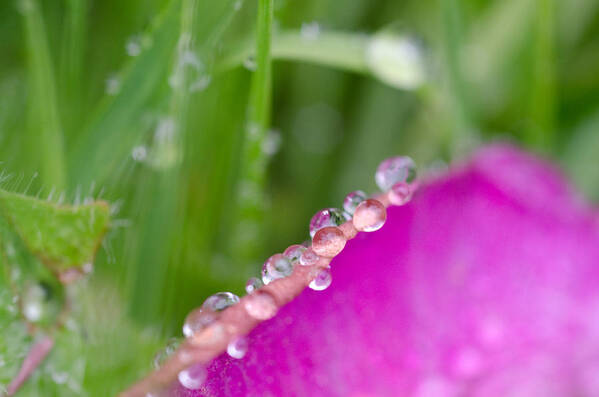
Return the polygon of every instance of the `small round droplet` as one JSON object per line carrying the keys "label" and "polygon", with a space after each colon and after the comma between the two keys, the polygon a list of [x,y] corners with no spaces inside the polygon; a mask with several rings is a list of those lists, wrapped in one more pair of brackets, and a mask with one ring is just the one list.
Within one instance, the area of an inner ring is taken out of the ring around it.
{"label": "small round droplet", "polygon": [[207,375],[205,367],[201,364],[195,364],[190,367],[178,373],[178,379],[182,386],[188,389],[192,390],[196,390],[200,388],[204,382]]}
{"label": "small round droplet", "polygon": [[310,236],[313,237],[317,231],[325,227],[334,226],[338,226],[350,219],[340,210],[336,208],[328,208],[319,211],[313,216],[310,222]]}
{"label": "small round droplet", "polygon": [[243,65],[247,70],[251,71],[255,71],[257,68],[257,64],[255,59],[253,56],[249,56],[243,61]]}
{"label": "small round droplet", "polygon": [[350,193],[346,196],[343,203],[343,207],[344,211],[351,215],[353,215],[357,206],[363,201],[367,199],[367,194],[362,191],[358,190]]}
{"label": "small round droplet", "polygon": [[299,261],[300,265],[305,266],[311,266],[316,264],[320,258],[311,248],[310,248],[305,251],[302,254]]}
{"label": "small round droplet", "polygon": [[224,310],[229,307],[239,302],[239,297],[231,292],[219,292],[207,298],[203,304],[202,303],[202,308],[211,310],[216,312]]}
{"label": "small round droplet", "polygon": [[295,244],[290,246],[284,251],[283,255],[285,256],[294,264],[298,262],[300,258],[303,253],[307,248],[301,245],[300,245]]}
{"label": "small round droplet", "polygon": [[262,277],[264,284],[268,284],[274,280],[289,276],[293,270],[293,265],[289,259],[282,254],[276,254],[272,256],[264,263],[262,273]]}
{"label": "small round droplet", "polygon": [[314,290],[319,291],[326,289],[330,286],[332,281],[332,277],[330,268],[323,268],[317,275],[314,279],[310,282],[309,287]]}
{"label": "small round droplet", "polygon": [[251,277],[247,282],[245,287],[246,293],[250,294],[262,287],[264,285],[262,281],[259,278],[255,277]]}
{"label": "small round droplet", "polygon": [[188,314],[186,318],[182,329],[184,336],[189,337],[196,333],[201,331],[211,324],[216,320],[217,316],[216,312],[207,307],[201,307],[193,310]]}
{"label": "small round droplet", "polygon": [[342,231],[337,227],[326,227],[319,230],[316,233],[313,239],[312,248],[317,255],[327,257],[333,257],[342,251],[346,243],[345,237]]}
{"label": "small round droplet", "polygon": [[247,352],[248,348],[248,343],[247,338],[241,337],[234,340],[228,344],[227,349],[227,354],[233,358],[240,359],[244,357]]}
{"label": "small round droplet", "polygon": [[393,185],[400,182],[410,183],[414,181],[416,176],[416,167],[414,162],[410,157],[404,156],[397,156],[386,159],[382,162],[377,169],[375,176],[376,183],[381,190],[385,192],[390,190]]}
{"label": "small round droplet", "polygon": [[394,184],[388,194],[388,197],[391,204],[396,205],[403,205],[410,201],[412,193],[411,187],[408,183],[402,182]]}
{"label": "small round droplet", "polygon": [[39,283],[35,283],[26,287],[22,299],[22,308],[23,314],[27,321],[35,323],[44,319],[48,314],[46,312],[48,304],[50,291],[49,286]]}
{"label": "small round droplet", "polygon": [[258,320],[266,320],[272,318],[276,314],[278,309],[276,303],[274,299],[269,293],[265,292],[258,292],[251,295],[245,299],[245,308],[248,314],[252,317]]}
{"label": "small round droplet", "polygon": [[353,224],[358,231],[362,231],[371,232],[380,229],[384,224],[386,220],[386,210],[382,203],[373,199],[368,199],[358,205],[353,218]]}
{"label": "small round droplet", "polygon": [[154,356],[153,365],[154,368],[157,369],[171,356],[172,356],[179,346],[181,342],[179,338],[170,338],[167,342],[166,346],[161,350]]}

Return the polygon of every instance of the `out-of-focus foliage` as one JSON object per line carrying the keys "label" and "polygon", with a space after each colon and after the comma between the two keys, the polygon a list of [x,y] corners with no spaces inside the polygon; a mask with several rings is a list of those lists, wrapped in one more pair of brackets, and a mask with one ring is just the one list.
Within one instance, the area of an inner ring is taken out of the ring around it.
{"label": "out-of-focus foliage", "polygon": [[[507,138],[560,162],[590,197],[599,198],[599,73],[599,0],[410,1],[380,0],[275,0],[273,32],[273,63],[270,130],[261,135],[263,152],[249,158],[243,153],[254,126],[248,122],[251,80],[255,74],[256,0],[106,0],[0,1],[0,171],[9,191],[73,202],[88,195],[109,201],[114,211],[113,229],[100,250],[78,317],[90,338],[84,347],[74,340],[68,349],[81,360],[82,385],[91,396],[117,390],[148,369],[159,341],[179,334],[183,316],[210,294],[224,289],[241,294],[246,277],[257,274],[264,258],[306,238],[309,217],[321,207],[339,206],[345,193],[358,188],[374,192],[373,172],[381,158],[400,152],[413,156],[424,170],[456,159],[481,142]],[[376,78],[366,47],[379,33],[412,36],[425,55],[428,84],[414,91],[403,90]],[[240,177],[266,163],[265,184],[240,183]],[[239,218],[246,207],[258,209],[259,217]],[[24,353],[5,351],[0,364]],[[4,311],[9,305],[0,294]]]}

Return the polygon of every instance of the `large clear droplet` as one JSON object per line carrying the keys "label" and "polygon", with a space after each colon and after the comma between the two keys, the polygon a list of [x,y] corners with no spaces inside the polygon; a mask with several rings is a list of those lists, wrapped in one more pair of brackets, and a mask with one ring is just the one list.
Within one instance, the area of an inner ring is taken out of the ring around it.
{"label": "large clear droplet", "polygon": [[284,251],[283,255],[285,256],[294,264],[298,262],[302,254],[307,248],[302,245],[299,245],[295,244],[290,246]]}
{"label": "large clear droplet", "polygon": [[410,201],[412,194],[412,186],[406,183],[400,182],[395,184],[394,184],[388,194],[388,197],[391,204],[396,205],[403,205]]}
{"label": "large clear droplet", "polygon": [[384,192],[389,191],[392,187],[394,185],[401,182],[410,183],[414,181],[416,177],[416,167],[414,162],[410,157],[404,156],[398,156],[386,159],[378,167],[375,175],[375,179],[378,186]]}
{"label": "large clear droplet", "polygon": [[255,277],[251,277],[247,282],[245,287],[246,293],[250,294],[262,287],[265,284],[259,278]]}
{"label": "large clear droplet", "polygon": [[300,265],[305,266],[311,266],[316,264],[320,258],[320,256],[315,253],[311,248],[310,248],[305,251],[302,254],[299,261]]}
{"label": "large clear droplet", "polygon": [[340,210],[336,208],[328,208],[319,211],[313,216],[310,222],[310,236],[313,237],[317,231],[325,227],[334,226],[338,226],[349,220],[349,217]]}
{"label": "large clear droplet", "polygon": [[186,318],[182,329],[183,333],[186,337],[190,337],[196,333],[201,331],[211,324],[216,320],[217,316],[216,312],[208,308],[201,307],[193,310],[188,314]]}
{"label": "large clear droplet", "polygon": [[227,349],[227,354],[233,358],[240,359],[244,357],[247,352],[248,348],[248,343],[247,338],[241,337],[234,340],[228,344]]}
{"label": "large clear droplet", "polygon": [[201,364],[196,364],[178,373],[178,379],[182,386],[188,389],[192,390],[196,390],[200,388],[204,382],[206,378],[207,374],[205,367]]}
{"label": "large clear droplet", "polygon": [[263,280],[264,284],[268,284],[274,280],[289,276],[293,270],[293,265],[289,259],[282,254],[276,254],[272,256],[264,263],[262,271]]}
{"label": "large clear droplet", "polygon": [[161,350],[154,356],[153,365],[154,368],[157,369],[170,357],[175,353],[181,342],[180,338],[170,338],[167,342],[166,346]]}
{"label": "large clear droplet", "polygon": [[356,207],[363,201],[367,199],[367,194],[362,191],[358,190],[350,193],[345,197],[343,204],[343,208],[345,212],[351,215],[355,212]]}
{"label": "large clear droplet", "polygon": [[314,290],[319,291],[326,289],[331,285],[332,279],[330,268],[325,268],[320,271],[314,279],[310,282],[309,287]]}
{"label": "large clear droplet", "polygon": [[209,309],[216,312],[224,310],[229,307],[239,302],[239,297],[231,292],[220,292],[211,296],[206,299],[202,306],[203,309]]}

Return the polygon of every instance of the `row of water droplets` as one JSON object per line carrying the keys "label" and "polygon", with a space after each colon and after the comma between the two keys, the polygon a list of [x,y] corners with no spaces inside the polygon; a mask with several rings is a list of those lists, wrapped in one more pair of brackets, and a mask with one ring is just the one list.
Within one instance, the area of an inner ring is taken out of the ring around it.
{"label": "row of water droplets", "polygon": [[[277,306],[271,294],[261,290],[262,286],[291,275],[296,266],[314,266],[323,258],[332,258],[342,251],[347,240],[355,236],[358,231],[372,232],[379,229],[384,225],[386,218],[385,205],[379,201],[368,197],[366,193],[358,190],[348,194],[343,201],[342,209],[334,208],[326,208],[316,213],[310,221],[309,230],[312,241],[289,246],[283,253],[274,254],[263,263],[261,277],[251,277],[244,286],[249,298],[244,300],[245,309],[249,315],[258,320],[265,320],[273,317],[277,311]],[[396,156],[383,161],[376,170],[375,179],[378,186],[385,194],[389,203],[395,205],[403,205],[409,201],[415,188],[416,168],[412,159],[404,156]],[[219,292],[207,298],[203,304],[189,313],[184,322],[183,333],[186,338],[191,338],[216,327],[213,331],[224,332],[217,321],[222,311],[240,302],[240,297],[230,292]],[[187,389],[199,389],[205,381],[207,373],[203,364],[194,364],[178,374],[178,381]],[[233,358],[242,359],[248,350],[248,338],[239,335],[227,345],[227,354]],[[312,290],[321,291],[331,286],[332,278],[330,265],[319,270],[309,286]],[[175,353],[180,342],[173,338],[156,357],[154,363],[156,369],[170,356]]]}

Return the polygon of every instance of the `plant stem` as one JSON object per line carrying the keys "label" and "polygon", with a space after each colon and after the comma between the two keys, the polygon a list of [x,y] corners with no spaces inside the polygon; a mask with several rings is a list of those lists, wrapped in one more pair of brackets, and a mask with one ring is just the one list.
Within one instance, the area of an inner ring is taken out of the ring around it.
{"label": "plant stem", "polygon": [[[254,253],[259,252],[259,245],[254,238],[257,233],[253,233],[252,241],[246,237],[249,233],[244,228],[248,226],[258,227],[264,210],[264,201],[263,194],[267,161],[267,156],[262,149],[270,122],[271,92],[271,34],[273,14],[273,0],[259,0],[256,42],[256,68],[251,81],[248,110],[248,122],[245,127],[241,166],[238,190],[237,212],[238,216],[234,245],[237,257],[242,260],[253,259]],[[245,195],[243,191],[250,191],[252,195]]]}
{"label": "plant stem", "polygon": [[11,381],[7,388],[7,396],[13,396],[19,389],[22,385],[50,352],[54,344],[54,340],[49,336],[44,336],[41,340],[35,343],[25,358],[16,377]]}
{"label": "plant stem", "polygon": [[[282,31],[274,34],[272,38],[271,56],[273,60],[289,60],[310,63],[358,73],[369,73],[366,61],[366,49],[370,39],[368,35],[344,32],[320,32],[318,36],[310,39],[303,37],[299,31]],[[227,70],[241,65],[244,60],[254,55],[255,49],[249,41],[241,46],[235,51],[221,59],[219,66],[221,70]]]}
{"label": "plant stem", "polygon": [[537,0],[535,31],[534,35],[532,69],[532,81],[529,110],[530,125],[525,131],[525,142],[544,151],[549,151],[554,143],[555,126],[556,90],[554,44],[555,4],[553,0]]}
{"label": "plant stem", "polygon": [[48,46],[44,23],[39,5],[36,0],[30,0],[23,11],[25,23],[26,42],[29,61],[29,112],[31,133],[37,136],[31,136],[32,145],[31,150],[40,160],[42,182],[58,189],[64,188],[66,184],[66,172],[62,129],[60,121],[54,74]]}

